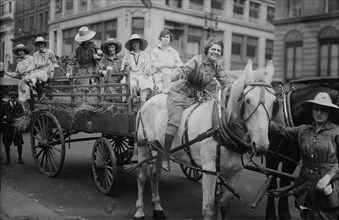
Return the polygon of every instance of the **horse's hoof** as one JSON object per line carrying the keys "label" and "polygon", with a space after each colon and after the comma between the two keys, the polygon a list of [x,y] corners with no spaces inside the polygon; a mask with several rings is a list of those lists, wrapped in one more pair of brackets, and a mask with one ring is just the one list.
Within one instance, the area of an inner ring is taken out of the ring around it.
{"label": "horse's hoof", "polygon": [[145,216],[141,216],[143,217],[134,217],[134,220],[145,220]]}
{"label": "horse's hoof", "polygon": [[153,210],[153,219],[158,220],[162,220],[166,219],[166,217],[164,213],[164,211]]}

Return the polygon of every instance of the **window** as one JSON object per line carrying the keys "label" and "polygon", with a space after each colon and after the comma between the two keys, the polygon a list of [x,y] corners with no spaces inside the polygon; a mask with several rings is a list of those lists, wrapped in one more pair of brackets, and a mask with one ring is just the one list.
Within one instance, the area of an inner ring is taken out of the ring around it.
{"label": "window", "polygon": [[256,37],[247,36],[238,34],[232,34],[232,48],[231,55],[232,53],[231,62],[231,69],[243,69],[243,63],[247,62],[248,59],[251,59],[253,61],[253,65],[255,68],[258,64],[257,65],[258,59],[258,45],[259,39]]}
{"label": "window", "polygon": [[42,32],[43,30],[44,22],[43,17],[43,13],[40,13],[39,16],[39,32]]}
{"label": "window", "polygon": [[66,7],[65,5],[66,10],[66,12],[65,10],[66,15],[72,15],[73,13],[73,0],[65,0],[66,2]]}
{"label": "window", "polygon": [[268,61],[273,59],[273,40],[266,40],[265,55],[265,61],[268,62]]}
{"label": "window", "polygon": [[329,12],[335,11],[339,11],[339,1],[337,0],[328,0],[329,2],[328,1],[328,6]]}
{"label": "window", "polygon": [[192,56],[200,53],[202,49],[202,43],[203,29],[202,31],[201,27],[193,26],[188,26],[187,38],[186,51],[187,54]]}
{"label": "window", "polygon": [[9,2],[9,13],[12,13],[12,2]]}
{"label": "window", "polygon": [[285,37],[284,42],[285,40],[285,79],[288,81],[292,79],[302,78],[302,36],[299,32],[294,30],[294,31],[289,32]]}
{"label": "window", "polygon": [[182,8],[182,0],[166,0],[165,4],[172,7],[177,8]]}
{"label": "window", "polygon": [[104,37],[105,39],[112,38],[116,38],[117,34],[117,21],[116,19],[114,20],[105,22],[105,37]]}
{"label": "window", "polygon": [[87,10],[87,0],[80,0],[79,8],[79,12],[83,12]]}
{"label": "window", "polygon": [[3,16],[5,12],[5,5],[1,5],[0,8],[0,16]]}
{"label": "window", "polygon": [[339,76],[339,32],[333,27],[325,27],[320,31],[318,36],[319,42],[319,71],[318,76],[324,77],[329,76]]}
{"label": "window", "polygon": [[89,25],[89,29],[95,31],[96,33],[96,34],[93,38],[92,40],[98,45],[100,45],[102,40],[103,41],[107,39],[103,39],[103,24],[102,22],[98,22],[98,23],[91,24]]}
{"label": "window", "polygon": [[299,17],[303,15],[303,0],[290,0],[288,1],[289,17],[291,18],[295,17]]}
{"label": "window", "polygon": [[94,1],[96,0],[92,1],[92,3],[93,9],[101,7],[100,6],[100,1]]}
{"label": "window", "polygon": [[29,21],[29,27],[30,29],[28,30],[33,30],[34,28],[34,16],[30,16]]}
{"label": "window", "polygon": [[131,33],[134,34],[138,34],[142,37],[144,34],[144,18],[142,17],[136,17],[132,18],[132,28]]}
{"label": "window", "polygon": [[267,9],[267,19],[266,17],[267,22],[271,23],[272,24],[273,24],[275,11],[275,8],[268,6]]}
{"label": "window", "polygon": [[45,13],[44,27],[44,31],[48,30],[49,15],[49,13],[47,10]]}
{"label": "window", "polygon": [[63,42],[62,53],[63,55],[67,55],[69,56],[73,53],[75,45],[74,37],[76,36],[78,29],[79,28],[73,28],[69,29],[63,30]]}
{"label": "window", "polygon": [[243,15],[244,13],[244,6],[245,0],[234,0],[233,11],[234,14]]}
{"label": "window", "polygon": [[222,0],[212,0],[211,3],[211,8],[214,9],[220,10],[224,10],[224,2],[226,1]]}
{"label": "window", "polygon": [[203,2],[205,1],[199,0],[190,0],[190,6],[189,4],[190,9],[194,10],[198,10],[199,11],[203,10]]}
{"label": "window", "polygon": [[185,25],[180,23],[168,21],[165,21],[165,28],[169,29],[171,32],[174,38],[171,43],[172,47],[174,47],[176,50],[184,52],[185,51],[184,46],[184,27]]}
{"label": "window", "polygon": [[259,17],[260,9],[260,5],[259,3],[251,2],[250,1],[250,6],[249,17],[252,18],[258,19]]}

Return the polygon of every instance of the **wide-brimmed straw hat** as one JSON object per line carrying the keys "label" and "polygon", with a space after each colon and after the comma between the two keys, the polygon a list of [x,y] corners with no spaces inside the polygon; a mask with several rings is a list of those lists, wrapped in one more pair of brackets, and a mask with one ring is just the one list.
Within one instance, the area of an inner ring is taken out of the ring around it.
{"label": "wide-brimmed straw hat", "polygon": [[112,38],[107,39],[104,43],[101,44],[101,49],[107,56],[109,53],[107,47],[108,45],[113,44],[115,46],[116,54],[117,54],[121,51],[122,47],[122,45],[119,41]]}
{"label": "wide-brimmed straw hat", "polygon": [[141,38],[138,34],[135,34],[131,35],[130,41],[129,39],[125,44],[125,48],[130,51],[132,51],[133,50],[132,43],[133,40],[139,40],[140,42],[140,50],[144,50],[147,47],[148,43],[145,39]]}
{"label": "wide-brimmed straw hat", "polygon": [[37,44],[41,42],[45,44],[45,48],[47,44],[47,42],[42,36],[38,36],[36,39],[35,44],[36,47],[37,45]]}
{"label": "wide-brimmed straw hat", "polygon": [[302,103],[303,106],[306,107],[311,107],[308,105],[315,104],[323,106],[328,107],[329,107],[333,109],[339,110],[339,107],[337,105],[333,104],[331,99],[328,93],[324,92],[319,92],[315,97],[313,100],[309,100]]}
{"label": "wide-brimmed straw hat", "polygon": [[76,36],[75,37],[75,41],[79,42],[83,42],[91,39],[95,36],[96,32],[91,30],[89,30],[87,26],[84,26],[80,28]]}
{"label": "wide-brimmed straw hat", "polygon": [[12,51],[14,55],[15,54],[18,55],[18,52],[22,50],[26,53],[24,54],[29,54],[30,52],[30,51],[26,46],[22,44],[18,44],[15,48],[14,47]]}
{"label": "wide-brimmed straw hat", "polygon": [[18,92],[16,91],[13,91],[9,92],[9,97],[12,97],[17,98],[18,96]]}

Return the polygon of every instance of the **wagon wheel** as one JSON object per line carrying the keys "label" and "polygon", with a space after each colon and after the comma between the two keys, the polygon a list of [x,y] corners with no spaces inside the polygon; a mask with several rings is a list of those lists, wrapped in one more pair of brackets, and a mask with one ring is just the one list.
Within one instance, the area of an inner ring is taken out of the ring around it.
{"label": "wagon wheel", "polygon": [[202,174],[199,170],[198,172],[197,170],[190,167],[186,166],[182,164],[180,164],[181,169],[186,177],[191,180],[195,182],[197,182],[202,179]]}
{"label": "wagon wheel", "polygon": [[120,136],[116,135],[118,136],[113,136],[111,140],[110,138],[110,142],[116,155],[122,155],[129,151],[129,150],[133,149],[133,146],[129,146],[129,137],[124,136]]}
{"label": "wagon wheel", "polygon": [[35,162],[38,167],[40,172],[47,176],[55,177],[61,170],[63,166],[65,157],[65,141],[62,128],[59,122],[55,116],[51,113],[46,111],[42,111],[37,115],[33,121],[31,129],[31,145],[33,157]]}
{"label": "wagon wheel", "polygon": [[117,176],[117,167],[115,154],[107,138],[102,137],[98,138],[93,147],[92,156],[92,171],[94,180],[97,188],[101,193],[106,194],[110,194],[113,190]]}

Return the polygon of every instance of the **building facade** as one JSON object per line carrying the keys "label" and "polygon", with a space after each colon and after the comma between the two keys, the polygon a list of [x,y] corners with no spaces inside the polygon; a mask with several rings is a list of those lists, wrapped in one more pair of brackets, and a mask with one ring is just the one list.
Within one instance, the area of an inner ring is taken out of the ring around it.
{"label": "building facade", "polygon": [[[109,38],[116,38],[123,44],[130,38],[131,34],[137,33],[146,39],[149,43],[145,52],[149,52],[159,44],[158,35],[163,28],[168,28],[173,32],[174,38],[172,45],[180,54],[184,62],[193,56],[203,52],[203,48],[210,38],[218,38],[224,42],[224,56],[222,62],[226,70],[243,69],[248,59],[252,59],[255,67],[264,66],[267,60],[272,59],[273,52],[274,27],[271,22],[274,18],[275,6],[275,0],[155,0],[151,1],[131,0],[80,0],[76,1],[70,0],[51,0],[50,8],[51,16],[49,31],[50,47],[59,56],[70,56],[75,46],[74,38],[80,27],[86,25],[97,33],[94,39],[99,44]],[[146,7],[145,2],[150,2],[152,7]],[[127,52],[125,48],[119,54],[123,55]]]}
{"label": "building facade", "polygon": [[10,40],[13,38],[14,34],[14,16],[15,4],[14,0],[0,0],[0,62],[4,62],[4,68],[7,72],[10,64],[13,63],[12,45]]}
{"label": "building facade", "polygon": [[13,46],[20,44],[24,44],[29,48],[32,54],[36,50],[35,45],[35,40],[37,36],[41,36],[48,41],[49,33],[48,23],[49,21],[50,0],[15,0],[14,25],[14,35],[12,39],[11,39]]}
{"label": "building facade", "polygon": [[273,57],[275,70],[275,77],[287,82],[292,79],[297,79],[311,77],[339,77],[339,0],[276,0],[277,11],[274,23],[275,27],[274,48],[274,53]]}

